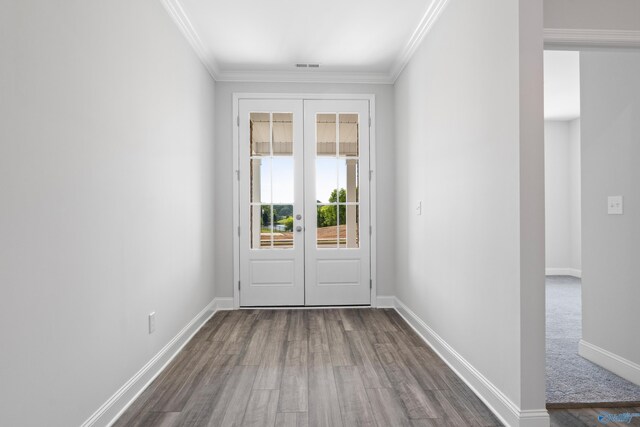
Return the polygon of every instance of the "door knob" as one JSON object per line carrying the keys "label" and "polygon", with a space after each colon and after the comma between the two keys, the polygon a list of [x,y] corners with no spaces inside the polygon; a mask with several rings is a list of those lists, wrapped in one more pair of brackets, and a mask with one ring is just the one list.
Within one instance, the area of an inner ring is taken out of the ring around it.
{"label": "door knob", "polygon": [[301,232],[303,228],[302,226],[297,226],[296,228],[296,232]]}

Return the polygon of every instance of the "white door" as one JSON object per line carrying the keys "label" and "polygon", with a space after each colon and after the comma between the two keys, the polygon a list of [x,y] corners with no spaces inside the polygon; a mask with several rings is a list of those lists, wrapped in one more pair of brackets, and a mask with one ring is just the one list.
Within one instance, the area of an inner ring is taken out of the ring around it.
{"label": "white door", "polygon": [[371,304],[370,275],[369,156],[369,102],[364,100],[306,100],[304,104],[305,122],[305,197],[306,226],[305,236],[305,305],[350,305]]}
{"label": "white door", "polygon": [[[240,256],[240,305],[247,306],[304,305],[304,291],[303,174],[303,104],[301,100],[239,100],[239,126]],[[299,227],[297,233],[294,227]]]}
{"label": "white door", "polygon": [[239,114],[240,306],[341,305],[370,305],[369,132],[369,103],[365,100],[256,100],[240,99],[238,108]]}

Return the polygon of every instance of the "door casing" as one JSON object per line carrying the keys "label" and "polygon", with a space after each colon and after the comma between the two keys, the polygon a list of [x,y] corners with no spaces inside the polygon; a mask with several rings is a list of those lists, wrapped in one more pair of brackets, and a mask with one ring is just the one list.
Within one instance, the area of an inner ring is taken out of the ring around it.
{"label": "door casing", "polygon": [[239,168],[240,164],[239,117],[239,99],[308,100],[369,100],[369,119],[370,135],[369,139],[370,175],[370,222],[371,228],[370,243],[371,307],[377,307],[377,290],[376,251],[377,242],[376,212],[377,200],[376,196],[377,178],[376,163],[375,100],[375,94],[322,94],[288,93],[284,94],[278,93],[233,93],[233,113],[232,117],[233,137],[233,227],[232,231],[233,235],[233,307],[236,309],[240,308],[240,294],[239,290],[240,270],[240,240],[238,231],[240,226]]}

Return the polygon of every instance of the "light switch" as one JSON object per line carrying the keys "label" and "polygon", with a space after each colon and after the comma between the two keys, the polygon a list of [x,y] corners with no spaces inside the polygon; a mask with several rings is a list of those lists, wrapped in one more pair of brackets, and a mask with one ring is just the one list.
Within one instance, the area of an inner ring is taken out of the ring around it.
{"label": "light switch", "polygon": [[622,215],[623,213],[623,196],[609,196],[608,199],[608,214],[611,215]]}
{"label": "light switch", "polygon": [[421,215],[422,213],[422,202],[420,201],[419,200],[416,208],[416,213],[417,215]]}

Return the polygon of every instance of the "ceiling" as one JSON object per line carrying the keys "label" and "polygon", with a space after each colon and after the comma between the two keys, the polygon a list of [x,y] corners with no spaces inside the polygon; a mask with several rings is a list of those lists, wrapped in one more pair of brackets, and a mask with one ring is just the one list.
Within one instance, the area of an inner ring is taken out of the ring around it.
{"label": "ceiling", "polygon": [[[280,0],[261,1],[253,0],[161,0],[214,77],[222,81],[309,81],[393,83],[420,42],[446,4],[448,0],[334,0],[312,1]],[[296,68],[297,63],[320,64],[319,68]]]}
{"label": "ceiling", "polygon": [[579,52],[575,51],[544,51],[544,114],[546,120],[571,120],[580,117],[580,79]]}

